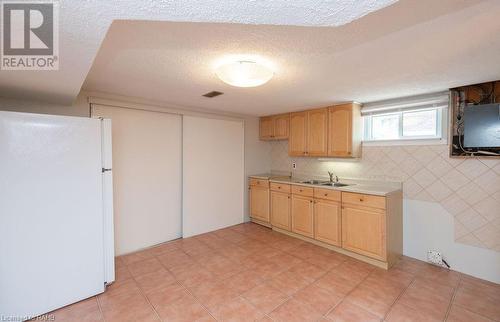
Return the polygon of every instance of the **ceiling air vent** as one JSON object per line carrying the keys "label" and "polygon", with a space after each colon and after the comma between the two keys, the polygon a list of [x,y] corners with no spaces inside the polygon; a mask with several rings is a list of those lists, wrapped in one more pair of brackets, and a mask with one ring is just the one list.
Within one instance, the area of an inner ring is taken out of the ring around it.
{"label": "ceiling air vent", "polygon": [[222,92],[216,91],[212,91],[207,93],[202,95],[202,96],[210,98],[212,98],[223,94]]}

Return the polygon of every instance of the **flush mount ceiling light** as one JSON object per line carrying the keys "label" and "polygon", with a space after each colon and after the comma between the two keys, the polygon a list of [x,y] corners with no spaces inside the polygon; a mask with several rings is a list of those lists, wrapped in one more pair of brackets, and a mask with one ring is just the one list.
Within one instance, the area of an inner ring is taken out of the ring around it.
{"label": "flush mount ceiling light", "polygon": [[274,74],[272,70],[266,66],[250,60],[239,60],[237,61],[229,62],[222,64],[216,68],[216,74],[222,81],[230,85],[238,87],[254,87],[262,85],[268,82],[272,78]]}

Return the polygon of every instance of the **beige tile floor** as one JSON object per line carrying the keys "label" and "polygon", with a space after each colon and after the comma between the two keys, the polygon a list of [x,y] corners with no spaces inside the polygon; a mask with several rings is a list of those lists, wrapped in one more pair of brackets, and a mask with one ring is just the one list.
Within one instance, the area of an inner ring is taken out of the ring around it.
{"label": "beige tile floor", "polygon": [[432,266],[420,261],[404,257],[394,268],[386,271],[314,245],[272,231],[254,224],[242,224],[195,237],[178,240],[116,259],[116,282],[103,294],[52,312],[55,321],[299,321],[462,321],[500,321],[500,285]]}

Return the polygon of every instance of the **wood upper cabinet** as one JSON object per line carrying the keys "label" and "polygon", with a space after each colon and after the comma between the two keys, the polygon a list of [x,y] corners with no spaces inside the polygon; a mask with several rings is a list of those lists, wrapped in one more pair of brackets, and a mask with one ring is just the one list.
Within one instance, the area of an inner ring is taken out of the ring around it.
{"label": "wood upper cabinet", "polygon": [[322,108],[303,111],[263,117],[260,118],[260,133],[259,135],[261,140],[274,140],[289,139],[288,147],[290,156],[303,156],[320,157],[324,156],[337,157],[361,157],[362,126],[361,107],[358,103],[347,103],[326,108]]}
{"label": "wood upper cabinet", "polygon": [[362,127],[362,121],[360,111],[360,105],[355,103],[350,103],[329,107],[328,118],[329,127],[328,136],[328,156],[337,157],[360,157],[361,153]]}
{"label": "wood upper cabinet", "polygon": [[380,209],[352,205],[342,205],[342,247],[348,250],[383,261],[387,261],[386,242],[386,215],[384,210]]}
{"label": "wood upper cabinet", "polygon": [[290,113],[283,114],[270,116],[260,118],[260,134],[259,136],[261,140],[275,140],[288,139],[289,133]]}
{"label": "wood upper cabinet", "polygon": [[328,108],[322,108],[308,111],[307,130],[307,152],[306,150],[308,156],[326,156],[328,151],[328,146],[327,142],[328,138]]}
{"label": "wood upper cabinet", "polygon": [[308,116],[307,112],[296,112],[290,114],[290,129],[288,146],[289,148],[289,155],[294,156],[306,156],[307,150],[307,134]]}
{"label": "wood upper cabinet", "polygon": [[271,191],[271,224],[276,227],[290,231],[291,229],[291,213],[290,213],[291,195],[288,193],[278,192],[276,191]]}
{"label": "wood upper cabinet", "polygon": [[289,113],[285,114],[277,115],[273,117],[274,121],[274,138],[275,140],[288,139],[289,137],[290,118],[290,114]]}
{"label": "wood upper cabinet", "polygon": [[328,147],[327,143],[328,137],[328,108],[321,108],[323,109],[318,109],[301,112],[291,113],[290,120],[289,149],[289,155],[294,156],[326,156]]}
{"label": "wood upper cabinet", "polygon": [[313,215],[313,198],[309,197],[301,196],[292,194],[291,212],[292,216],[292,232],[308,237],[313,238],[314,236],[314,228],[313,224],[314,220]]}
{"label": "wood upper cabinet", "polygon": [[249,202],[250,212],[251,217],[264,222],[270,222],[269,201],[269,188],[265,186],[251,185],[249,190],[250,190]]}
{"label": "wood upper cabinet", "polygon": [[340,202],[316,199],[314,202],[314,239],[336,246],[341,246],[341,207]]}
{"label": "wood upper cabinet", "polygon": [[273,117],[269,116],[270,117],[261,117],[260,120],[260,139],[265,140],[269,140],[273,138],[274,134],[274,124]]}

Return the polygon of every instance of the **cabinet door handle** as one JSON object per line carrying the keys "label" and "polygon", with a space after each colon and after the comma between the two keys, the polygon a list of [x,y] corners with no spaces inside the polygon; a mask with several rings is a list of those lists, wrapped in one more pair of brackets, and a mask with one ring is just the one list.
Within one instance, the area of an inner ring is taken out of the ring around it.
{"label": "cabinet door handle", "polygon": [[326,192],[324,195],[325,197],[329,195],[327,194]]}
{"label": "cabinet door handle", "polygon": [[278,189],[281,189],[281,186],[278,186]]}

